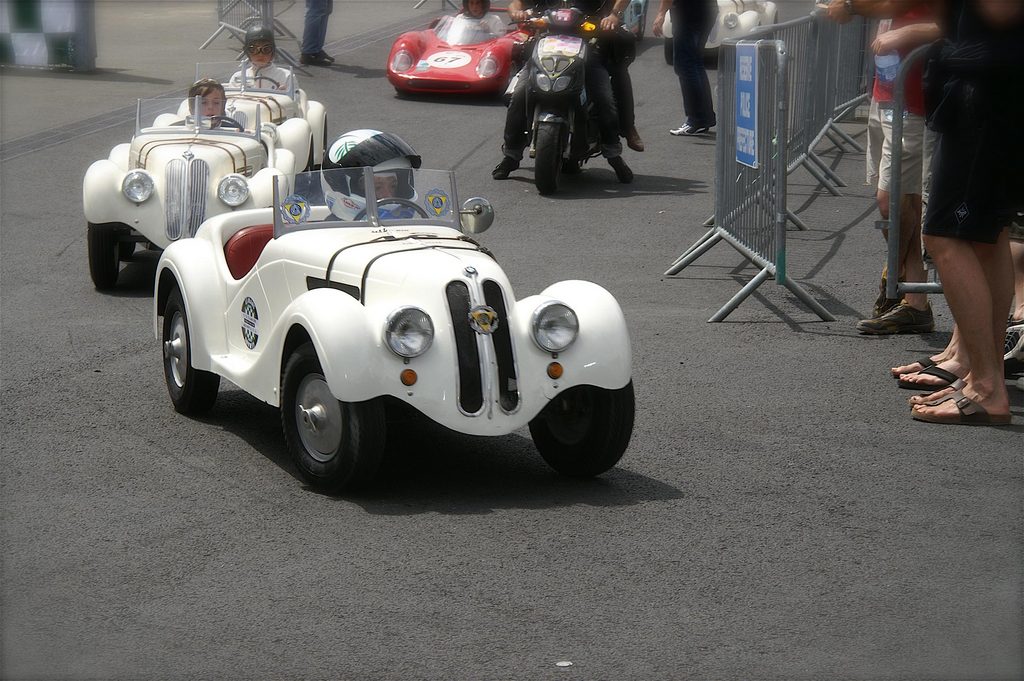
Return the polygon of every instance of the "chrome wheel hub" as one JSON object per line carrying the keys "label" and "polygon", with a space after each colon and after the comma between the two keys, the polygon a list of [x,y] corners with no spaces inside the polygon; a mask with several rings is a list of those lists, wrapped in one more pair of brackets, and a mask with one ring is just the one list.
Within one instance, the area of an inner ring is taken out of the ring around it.
{"label": "chrome wheel hub", "polygon": [[164,357],[172,379],[178,388],[183,388],[186,380],[188,349],[184,320],[180,312],[176,312],[172,318],[169,339],[164,342]]}
{"label": "chrome wheel hub", "polygon": [[320,462],[330,461],[336,456],[342,439],[342,418],[341,405],[331,393],[324,377],[319,374],[311,374],[303,378],[297,390],[294,416],[299,437],[307,453],[314,459]]}

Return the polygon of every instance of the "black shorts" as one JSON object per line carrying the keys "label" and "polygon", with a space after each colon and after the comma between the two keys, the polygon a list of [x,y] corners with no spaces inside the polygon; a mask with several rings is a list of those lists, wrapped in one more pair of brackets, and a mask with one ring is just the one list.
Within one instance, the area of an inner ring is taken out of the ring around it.
{"label": "black shorts", "polygon": [[995,243],[1003,229],[1007,227],[1024,202],[1024,151],[1017,140],[997,135],[997,131],[1009,132],[1013,129],[990,124],[982,130],[973,130],[966,133],[943,133],[938,136],[931,160],[931,180],[929,197],[922,234],[949,237],[984,243]]}

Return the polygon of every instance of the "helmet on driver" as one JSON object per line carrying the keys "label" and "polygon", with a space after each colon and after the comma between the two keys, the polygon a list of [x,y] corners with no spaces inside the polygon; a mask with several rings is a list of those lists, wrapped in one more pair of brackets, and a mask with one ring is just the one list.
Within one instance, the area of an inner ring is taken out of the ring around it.
{"label": "helmet on driver", "polygon": [[[382,194],[407,198],[412,198],[415,194],[412,184],[412,169],[421,167],[421,158],[412,147],[400,137],[394,134],[370,129],[361,129],[344,133],[329,146],[323,165],[324,170],[338,168],[371,167],[379,181],[375,181],[378,198],[383,198]],[[353,187],[355,191],[360,191],[361,187]]]}
{"label": "helmet on driver", "polygon": [[253,64],[264,65],[268,64],[273,60],[276,50],[274,32],[271,28],[259,27],[247,31],[244,38],[245,52],[246,55]]}

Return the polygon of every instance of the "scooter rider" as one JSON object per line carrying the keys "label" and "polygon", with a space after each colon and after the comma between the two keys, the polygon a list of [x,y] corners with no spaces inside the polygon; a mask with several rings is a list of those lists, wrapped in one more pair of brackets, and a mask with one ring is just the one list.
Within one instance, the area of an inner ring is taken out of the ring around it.
{"label": "scooter rider", "polygon": [[[621,156],[622,146],[619,137],[619,118],[610,83],[608,70],[602,59],[589,59],[587,63],[586,84],[587,91],[597,110],[603,153],[621,183],[630,183],[634,175]],[[527,79],[520,78],[513,92],[507,113],[504,133],[503,158],[491,173],[494,179],[506,179],[512,171],[519,167],[528,138]],[[508,14],[513,21],[521,21],[527,18],[526,9],[543,10],[562,5],[556,0],[511,0],[508,7]],[[601,19],[601,29],[614,30],[621,22],[620,16],[629,0],[615,0],[611,12]],[[589,16],[597,16],[606,2],[602,0],[573,0],[569,4],[579,9]]]}

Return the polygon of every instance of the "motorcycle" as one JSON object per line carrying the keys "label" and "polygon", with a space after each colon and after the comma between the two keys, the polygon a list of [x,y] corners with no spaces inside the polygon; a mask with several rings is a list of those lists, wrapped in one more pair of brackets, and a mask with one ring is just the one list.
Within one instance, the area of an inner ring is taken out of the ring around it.
{"label": "motorcycle", "polygon": [[[530,55],[527,65],[516,77],[527,77],[527,99],[533,106],[531,157],[535,158],[535,185],[541,195],[557,192],[559,173],[576,174],[587,159],[601,154],[600,132],[594,103],[588,98],[585,85],[587,60],[599,56],[595,54],[598,25],[589,21],[578,8],[548,9],[539,17],[531,17],[521,22],[534,33],[526,47]],[[509,92],[516,86],[512,82]]]}

